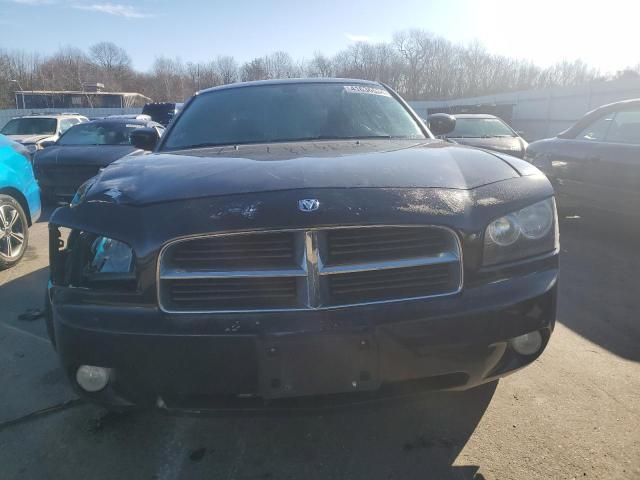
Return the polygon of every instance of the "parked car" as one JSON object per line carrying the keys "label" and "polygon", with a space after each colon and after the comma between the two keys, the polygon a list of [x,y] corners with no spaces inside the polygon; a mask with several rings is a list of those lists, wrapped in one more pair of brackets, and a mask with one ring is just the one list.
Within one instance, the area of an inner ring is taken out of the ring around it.
{"label": "parked car", "polygon": [[609,104],[596,109],[586,115],[571,127],[553,138],[533,142],[529,146],[526,159],[546,173],[554,184],[558,194],[559,209],[584,215],[603,214],[609,219],[618,219],[635,226],[640,219],[640,99],[636,99]]}
{"label": "parked car", "polygon": [[182,103],[162,102],[146,103],[142,109],[142,114],[148,115],[155,121],[165,126],[166,127],[178,113],[184,104]]}
{"label": "parked car", "polygon": [[0,270],[13,266],[21,260],[28,245],[29,235],[29,227],[40,218],[41,211],[40,194],[38,186],[33,174],[29,153],[24,146],[0,134]]}
{"label": "parked car", "polygon": [[55,142],[67,130],[74,125],[88,121],[87,117],[74,113],[49,114],[48,115],[36,114],[13,118],[7,122],[0,132],[13,140],[23,144],[31,155],[44,146],[45,142]]}
{"label": "parked car", "polygon": [[98,173],[98,171],[117,159],[129,155],[138,155],[145,153],[131,144],[129,135],[137,129],[148,127],[154,129],[160,136],[165,128],[158,123],[143,119],[142,120],[123,118],[107,118],[77,125],[71,128],[52,145],[37,152],[33,159],[35,173],[40,185],[43,199],[50,202],[71,199],[81,184]]}
{"label": "parked car", "polygon": [[193,97],[160,140],[152,129],[139,130],[131,137],[139,147],[154,148],[154,154],[114,162],[80,188],[71,205],[57,209],[50,220],[51,252],[48,325],[66,373],[82,396],[114,408],[130,405],[201,409],[222,398],[237,402],[358,392],[367,397],[397,393],[407,387],[465,389],[500,378],[532,362],[545,348],[555,323],[559,243],[553,189],[540,170],[517,158],[444,142],[432,136],[446,134],[454,125],[443,123],[431,133],[399,95],[380,83],[359,80],[311,79],[241,83],[208,89]]}
{"label": "parked car", "polygon": [[139,114],[120,114],[116,115],[110,115],[104,118],[109,119],[130,119],[137,120],[152,121],[152,119],[149,115]]}
{"label": "parked car", "polygon": [[[446,135],[446,139],[457,143],[491,150],[515,156],[519,158],[523,158],[527,147],[527,143],[521,136],[502,120],[494,115],[484,114],[454,114],[456,125],[453,131]],[[432,121],[434,115],[446,115],[444,114],[434,114],[430,117]]]}

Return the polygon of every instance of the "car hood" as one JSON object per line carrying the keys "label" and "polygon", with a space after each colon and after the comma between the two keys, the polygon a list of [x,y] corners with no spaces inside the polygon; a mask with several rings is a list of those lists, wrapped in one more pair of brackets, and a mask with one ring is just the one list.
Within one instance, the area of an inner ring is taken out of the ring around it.
{"label": "car hood", "polygon": [[36,152],[35,164],[37,164],[80,165],[94,165],[105,166],[120,158],[137,150],[135,147],[128,145],[99,145],[77,146],[59,146],[55,145]]}
{"label": "car hood", "polygon": [[87,194],[86,201],[113,201],[130,204],[143,204],[201,197],[295,189],[322,188],[429,188],[468,189],[532,173],[530,168],[523,174],[510,159],[483,151],[435,140],[405,141],[371,141],[307,142],[210,148],[166,153],[158,153],[117,161],[101,172]]}
{"label": "car hood", "polygon": [[11,139],[20,143],[26,144],[37,143],[45,140],[52,139],[54,136],[46,134],[44,135],[6,135]]}
{"label": "car hood", "polygon": [[525,146],[523,141],[517,137],[499,137],[477,138],[464,138],[466,137],[459,138],[451,137],[450,140],[456,143],[476,147],[489,149],[509,154],[521,155],[522,152]]}

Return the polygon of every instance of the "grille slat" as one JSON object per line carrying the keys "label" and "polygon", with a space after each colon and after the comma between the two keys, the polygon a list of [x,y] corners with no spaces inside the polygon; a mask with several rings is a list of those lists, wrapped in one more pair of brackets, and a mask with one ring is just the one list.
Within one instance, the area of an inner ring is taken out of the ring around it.
{"label": "grille slat", "polygon": [[454,232],[440,227],[372,227],[337,228],[324,230],[269,232],[251,232],[189,239],[170,245],[161,255],[159,269],[159,297],[162,308],[172,312],[250,311],[328,308],[365,303],[429,297],[459,292],[461,285],[461,251]]}
{"label": "grille slat", "polygon": [[166,261],[167,265],[173,268],[188,270],[204,270],[239,269],[244,266],[254,268],[289,268],[295,265],[295,248],[293,232],[280,232],[278,233],[261,233],[202,238],[178,243],[171,250]]}
{"label": "grille slat", "polygon": [[354,303],[368,301],[377,301],[395,298],[399,295],[405,298],[419,296],[438,295],[456,288],[455,281],[455,275],[451,275],[450,265],[432,265],[428,266],[413,267],[394,272],[386,271],[378,271],[351,273],[332,275],[329,281],[329,288],[332,298],[343,303]]}
{"label": "grille slat", "polygon": [[182,280],[166,280],[164,287],[173,308],[189,308],[201,311],[216,310],[235,308],[279,308],[294,307],[297,295],[296,280],[292,278],[273,278],[214,279]]}
{"label": "grille slat", "polygon": [[394,259],[399,259],[434,255],[451,247],[451,236],[446,230],[429,227],[379,227],[375,228],[368,228],[338,229],[329,231],[327,235],[327,265],[353,264],[370,262],[387,258]]}

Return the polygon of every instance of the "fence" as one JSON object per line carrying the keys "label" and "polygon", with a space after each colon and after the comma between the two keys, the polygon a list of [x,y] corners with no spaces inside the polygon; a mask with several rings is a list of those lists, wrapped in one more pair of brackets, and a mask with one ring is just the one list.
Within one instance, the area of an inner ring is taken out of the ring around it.
{"label": "fence", "polygon": [[34,113],[60,113],[72,111],[90,118],[99,117],[103,117],[111,115],[130,114],[138,114],[143,109],[139,108],[103,108],[59,109],[38,109],[30,110],[18,109],[0,110],[0,129],[13,117],[28,115]]}
{"label": "fence", "polygon": [[508,107],[512,108],[511,115],[511,127],[522,132],[529,141],[553,136],[570,126],[587,112],[607,103],[634,98],[640,98],[640,79],[625,79],[623,80],[595,82],[584,86],[533,90],[441,101],[415,101],[409,103],[419,115],[426,117],[430,111],[463,111],[478,112],[486,109],[488,113]]}

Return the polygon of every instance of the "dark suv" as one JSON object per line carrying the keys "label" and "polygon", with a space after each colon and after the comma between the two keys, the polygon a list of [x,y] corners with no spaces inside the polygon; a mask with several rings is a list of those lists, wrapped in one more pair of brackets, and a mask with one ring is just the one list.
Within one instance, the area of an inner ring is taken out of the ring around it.
{"label": "dark suv", "polygon": [[148,103],[143,106],[142,114],[150,116],[152,120],[166,127],[172,120],[182,107],[184,103],[158,102],[154,103]]}

